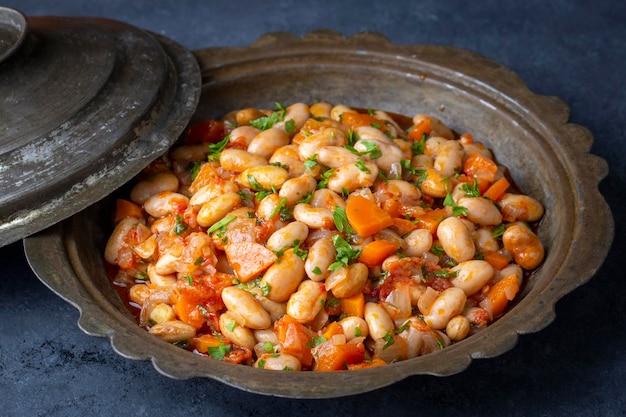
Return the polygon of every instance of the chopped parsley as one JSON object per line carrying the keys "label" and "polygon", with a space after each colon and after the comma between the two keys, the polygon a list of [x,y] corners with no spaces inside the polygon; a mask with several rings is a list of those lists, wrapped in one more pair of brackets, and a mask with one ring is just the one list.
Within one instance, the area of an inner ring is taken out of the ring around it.
{"label": "chopped parsley", "polygon": [[220,342],[219,346],[214,346],[208,347],[207,352],[212,358],[218,360],[222,360],[226,354],[230,352],[231,346],[230,344],[227,345],[223,343],[222,339],[218,334],[218,338]]}
{"label": "chopped parsley", "polygon": [[419,141],[416,141],[411,144],[411,148],[412,154],[413,156],[418,155],[420,155],[424,153],[425,144],[427,136],[428,135],[424,134]]}
{"label": "chopped parsley", "polygon": [[250,126],[251,126],[263,131],[272,128],[275,124],[284,120],[286,112],[286,108],[279,103],[275,103],[276,111],[272,113],[268,116],[264,116],[253,120],[249,122]]}
{"label": "chopped parsley", "polygon": [[504,224],[500,224],[492,229],[492,237],[497,238],[495,239],[500,239],[506,230],[506,226]]}
{"label": "chopped parsley", "polygon": [[237,216],[235,215],[231,215],[222,219],[214,224],[208,229],[206,233],[210,234],[218,230],[223,228],[231,222],[237,218]]}
{"label": "chopped parsley", "polygon": [[453,198],[449,191],[448,191],[443,203],[444,206],[451,207],[453,212],[453,215],[457,217],[462,215],[463,216],[467,216],[467,208],[462,206],[459,206],[455,203]]}
{"label": "chopped parsley", "polygon": [[367,173],[365,174],[370,174],[371,172],[365,165],[365,163],[363,159],[359,159],[355,164],[356,167],[361,171]]}
{"label": "chopped parsley", "polygon": [[318,275],[322,275],[322,273],[323,273],[319,267],[320,266],[316,266],[312,271],[314,274]]}
{"label": "chopped parsley", "polygon": [[318,189],[322,189],[326,187],[330,178],[334,172],[336,168],[332,168],[327,170],[321,175],[321,179],[318,183],[317,187]]}
{"label": "chopped parsley", "polygon": [[336,228],[341,232],[350,233],[354,233],[354,231],[350,225],[348,221],[347,215],[344,208],[339,206],[336,206],[333,213],[333,218]]}
{"label": "chopped parsley", "polygon": [[188,225],[184,223],[183,222],[183,217],[179,215],[175,215],[175,224],[173,228],[173,233],[177,235],[179,235],[183,233],[188,229]]}
{"label": "chopped parsley", "polygon": [[364,156],[369,154],[370,159],[376,159],[381,157],[382,153],[378,147],[378,144],[375,142],[364,140],[360,142],[365,147],[365,151],[359,151],[351,145],[345,145],[344,147],[351,152],[356,155],[360,156]]}
{"label": "chopped parsley", "polygon": [[314,155],[304,161],[304,167],[309,170],[316,166],[318,164],[317,160],[318,154],[314,154]]}
{"label": "chopped parsley", "polygon": [[473,184],[465,183],[461,185],[461,190],[465,192],[465,196],[470,197],[479,197],[480,193],[477,179],[475,177],[474,180]]}
{"label": "chopped parsley", "polygon": [[358,258],[362,251],[358,249],[353,249],[351,245],[340,235],[333,235],[332,240],[336,250],[336,262],[330,265],[329,269],[333,271],[337,270],[343,266],[347,266],[350,262]]}
{"label": "chopped parsley", "polygon": [[227,135],[219,142],[212,144],[208,146],[209,153],[208,158],[207,156],[208,161],[218,161],[220,157],[221,153],[228,143],[230,139],[230,135]]}

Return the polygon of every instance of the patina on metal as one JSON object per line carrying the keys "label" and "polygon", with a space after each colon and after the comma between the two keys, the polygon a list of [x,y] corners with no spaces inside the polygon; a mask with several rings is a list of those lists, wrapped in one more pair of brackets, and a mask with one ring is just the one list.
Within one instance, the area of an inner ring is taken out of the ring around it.
{"label": "patina on metal", "polygon": [[20,20],[21,13],[3,7],[0,11],[0,31],[2,35],[0,71],[0,204],[0,245],[9,244],[64,219],[94,203],[119,187],[167,149],[177,138],[193,114],[200,94],[200,73],[197,61],[190,52],[171,41],[117,21],[94,18],[38,17]]}
{"label": "patina on metal", "polygon": [[194,52],[202,67],[203,91],[195,119],[218,117],[231,110],[251,106],[272,108],[274,103],[312,102],[317,99],[364,108],[379,108],[400,114],[433,113],[458,132],[469,132],[492,149],[500,162],[509,168],[513,180],[526,193],[540,200],[547,211],[538,232],[546,250],[545,263],[531,276],[507,313],[481,332],[438,352],[376,368],[328,373],[304,372],[271,372],[209,359],[176,347],[154,337],[138,326],[111,286],[103,264],[103,251],[112,227],[108,219],[113,209],[114,195],[63,222],[24,241],[29,262],[42,281],[81,311],[79,326],[89,334],[109,337],[115,351],[128,358],[152,361],[158,371],[172,378],[208,377],[238,388],[261,394],[299,398],[328,398],[367,392],[415,375],[450,375],[465,370],[474,359],[497,356],[516,346],[519,335],[538,331],[553,321],[555,302],[591,278],[605,259],[615,231],[610,211],[597,186],[609,171],[605,161],[589,153],[593,138],[586,128],[568,123],[569,109],[560,99],[535,95],[512,71],[477,54],[450,47],[421,45],[397,46],[378,34],[363,33],[348,37],[326,31],[310,33],[301,38],[285,34],[268,34],[247,48],[213,48]]}

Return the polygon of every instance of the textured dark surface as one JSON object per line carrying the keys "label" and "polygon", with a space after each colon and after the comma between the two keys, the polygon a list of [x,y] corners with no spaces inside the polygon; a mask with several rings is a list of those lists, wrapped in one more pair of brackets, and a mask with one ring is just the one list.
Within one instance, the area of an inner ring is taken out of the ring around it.
{"label": "textured dark surface", "polygon": [[337,400],[287,400],[248,394],[209,380],[176,381],[158,375],[149,362],[130,361],[113,353],[108,340],[86,336],[75,324],[79,312],[51,292],[30,273],[18,242],[1,249],[0,284],[0,414],[9,416],[119,415],[292,415],[308,413],[338,415],[557,415],[625,415],[626,405],[623,389],[626,379],[626,342],[623,273],[619,259],[623,253],[626,168],[622,157],[626,115],[626,49],[622,46],[626,35],[626,7],[620,3],[569,1],[509,3],[492,2],[428,1],[417,4],[390,1],[366,7],[359,2],[316,2],[314,6],[303,6],[299,2],[211,4],[207,2],[96,2],[60,1],[51,3],[24,0],[7,3],[31,15],[95,15],[115,18],[170,37],[190,48],[248,45],[265,32],[283,30],[300,35],[313,29],[330,28],[349,34],[365,30],[381,32],[397,43],[426,43],[459,46],[487,56],[511,68],[538,94],[559,96],[571,107],[571,121],[588,127],[596,138],[591,151],[609,162],[611,172],[600,188],[613,210],[616,223],[614,247],[595,278],[557,303],[555,322],[541,332],[521,337],[515,349],[496,358],[474,361],[467,371],[447,378],[414,377],[375,392]]}

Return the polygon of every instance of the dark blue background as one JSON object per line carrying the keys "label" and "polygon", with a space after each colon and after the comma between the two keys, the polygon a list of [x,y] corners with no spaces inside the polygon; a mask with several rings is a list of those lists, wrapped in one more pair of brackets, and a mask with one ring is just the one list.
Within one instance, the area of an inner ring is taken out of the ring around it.
{"label": "dark blue background", "polygon": [[331,28],[347,35],[362,31],[377,31],[399,44],[448,44],[478,52],[511,68],[538,94],[560,96],[571,108],[571,122],[588,127],[596,138],[591,152],[609,161],[610,174],[599,186],[613,210],[616,224],[614,247],[596,277],[558,302],[555,322],[539,333],[521,336],[516,348],[494,359],[475,360],[467,371],[450,377],[412,377],[387,388],[347,398],[330,400],[291,400],[249,394],[210,380],[175,381],[158,374],[149,363],[127,360],[114,353],[108,340],[87,336],[75,325],[79,312],[40,283],[27,266],[20,242],[0,249],[0,416],[44,416],[103,415],[109,416],[320,415],[551,416],[599,416],[626,415],[626,354],[625,299],[624,246],[626,115],[626,1],[442,1],[314,1],[234,1],[14,0],[2,4],[20,9],[27,15],[82,15],[114,18],[169,37],[191,49],[219,46],[242,46],[253,42],[265,32],[285,31],[300,35],[314,29]]}

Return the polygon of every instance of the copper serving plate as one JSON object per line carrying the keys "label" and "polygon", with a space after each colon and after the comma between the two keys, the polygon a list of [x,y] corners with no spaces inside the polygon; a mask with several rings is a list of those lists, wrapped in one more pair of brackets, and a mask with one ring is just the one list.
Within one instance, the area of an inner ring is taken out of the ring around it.
{"label": "copper serving plate", "polygon": [[421,45],[394,45],[381,35],[368,33],[345,37],[335,32],[317,31],[300,38],[282,33],[267,34],[250,46],[239,48],[213,48],[195,51],[203,76],[202,95],[193,120],[218,117],[233,109],[252,106],[273,108],[274,103],[313,102],[317,99],[364,108],[378,108],[400,114],[431,113],[459,132],[469,131],[493,150],[499,162],[508,167],[515,182],[524,192],[540,200],[547,210],[538,233],[546,249],[545,262],[529,279],[507,313],[483,331],[441,351],[377,368],[329,373],[269,371],[207,359],[157,339],[137,325],[106,277],[102,254],[111,226],[109,219],[113,209],[113,195],[49,229],[25,239],[25,248],[30,265],[45,284],[81,311],[79,326],[89,335],[109,337],[114,350],[124,357],[152,361],[159,373],[179,379],[205,376],[247,391],[270,395],[299,398],[336,397],[371,391],[417,374],[445,376],[464,371],[474,359],[498,356],[514,347],[520,334],[536,332],[553,322],[555,302],[595,275],[606,256],[613,237],[613,221],[610,211],[597,186],[608,170],[605,161],[589,153],[593,138],[586,128],[568,123],[569,109],[560,99],[535,95],[512,71],[475,53],[449,47]]}

